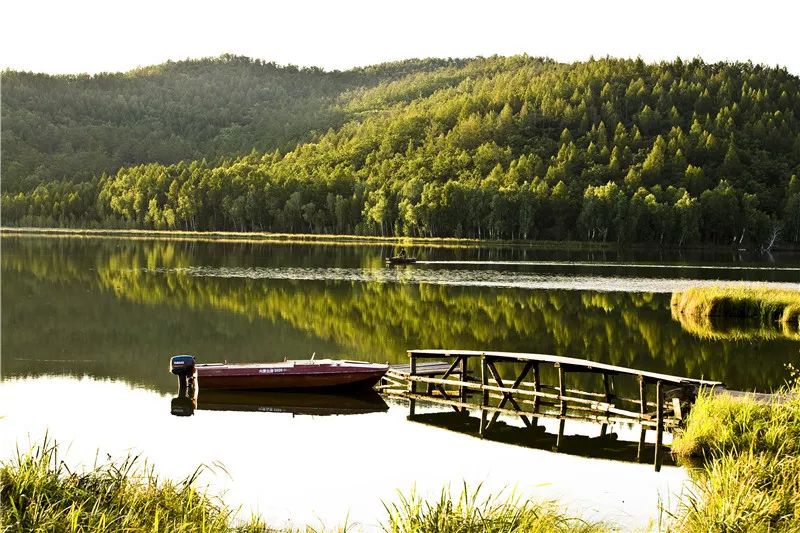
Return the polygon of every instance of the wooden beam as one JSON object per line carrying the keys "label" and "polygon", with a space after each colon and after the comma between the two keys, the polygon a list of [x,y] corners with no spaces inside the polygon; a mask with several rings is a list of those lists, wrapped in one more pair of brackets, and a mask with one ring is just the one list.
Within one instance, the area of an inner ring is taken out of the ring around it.
{"label": "wooden beam", "polygon": [[[531,424],[527,417],[521,413],[522,409],[518,403],[513,397],[511,392],[504,392],[503,397],[498,407],[503,408],[507,402],[510,402],[516,411],[520,412],[519,416],[527,427],[531,427]],[[531,362],[528,361],[510,389],[517,390],[519,385],[528,373],[530,369]],[[488,365],[489,369],[494,379],[501,388],[506,388],[500,375],[492,361],[488,361]],[[500,413],[497,411],[489,422],[487,426],[494,424],[497,420]]]}
{"label": "wooden beam", "polygon": [[[417,393],[416,380],[412,378],[414,378],[416,374],[416,370],[417,356],[414,352],[408,352],[410,359],[410,366],[409,368],[410,372],[409,377],[413,379],[409,379],[409,391],[412,395]],[[412,417],[416,414],[415,413],[416,402],[412,397],[409,402],[409,416]]]}
{"label": "wooden beam", "polygon": [[[540,370],[538,362],[534,362],[534,380],[533,385],[534,391],[538,393],[541,391]],[[539,408],[539,397],[538,396],[534,398],[533,412],[538,412]]]}
{"label": "wooden beam", "polygon": [[558,367],[559,389],[559,395],[561,400],[560,407],[560,411],[562,415],[566,414],[567,409],[566,394],[565,372],[563,366],[559,364]]}
{"label": "wooden beam", "polygon": [[[460,379],[463,383],[468,381],[468,357],[459,357],[458,359],[461,363],[461,372]],[[468,389],[462,385],[460,388],[460,401],[466,403],[468,398]],[[463,410],[466,411],[466,409]]]}
{"label": "wooden beam", "polygon": [[[556,411],[550,412],[543,411],[539,416],[543,418],[558,420],[567,419],[571,420],[588,421],[599,423],[631,423],[630,418],[597,414],[569,414],[562,416]],[[478,408],[475,404],[465,404],[452,400],[447,400],[437,397],[427,396],[422,394],[418,394],[414,396],[418,400],[440,405],[450,406],[454,405],[476,409]],[[515,416],[519,413],[511,409],[488,406],[481,408],[489,413],[500,412],[506,415]],[[643,421],[642,424],[655,429],[655,421]],[[406,392],[402,395],[407,398],[409,394]]]}
{"label": "wooden beam", "polygon": [[646,397],[647,391],[647,386],[644,378],[640,376],[639,379],[639,392],[640,414],[645,415],[647,411],[647,401]]}
{"label": "wooden beam", "polygon": [[481,388],[482,392],[481,397],[481,417],[479,430],[479,434],[482,436],[486,427],[487,412],[484,408],[488,406],[489,398],[489,392],[487,388],[489,378],[485,354],[481,354],[480,360],[481,370]]}
{"label": "wooden beam", "polygon": [[655,452],[654,465],[656,472],[660,471],[662,464],[662,442],[664,426],[663,413],[664,396],[662,382],[657,380],[656,385],[657,419]]}
{"label": "wooden beam", "polygon": [[721,382],[690,378],[640,370],[576,358],[544,354],[490,351],[486,352],[467,350],[450,351],[446,350],[409,350],[419,357],[430,358],[453,357],[459,356],[472,357],[487,356],[492,358],[518,362],[535,361],[561,365],[569,372],[607,373],[617,375],[641,376],[647,382],[654,383],[659,380],[665,383],[680,385],[691,384],[707,386],[711,387],[725,385]]}
{"label": "wooden beam", "polygon": [[611,403],[613,396],[613,384],[612,377],[608,374],[604,372],[603,377],[604,394],[607,402]]}

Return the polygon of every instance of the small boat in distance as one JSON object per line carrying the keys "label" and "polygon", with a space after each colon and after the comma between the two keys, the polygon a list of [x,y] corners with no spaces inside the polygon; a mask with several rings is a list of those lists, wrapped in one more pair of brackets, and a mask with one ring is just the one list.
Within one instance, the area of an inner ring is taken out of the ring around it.
{"label": "small boat in distance", "polygon": [[394,256],[392,257],[387,257],[385,261],[387,265],[408,264],[417,263],[417,257]]}
{"label": "small boat in distance", "polygon": [[171,358],[170,371],[179,377],[181,389],[195,381],[202,390],[214,389],[231,390],[336,390],[368,389],[374,386],[388,370],[388,365],[368,362],[326,359],[316,360],[292,360],[269,363],[220,363],[198,364],[192,355],[179,355]]}

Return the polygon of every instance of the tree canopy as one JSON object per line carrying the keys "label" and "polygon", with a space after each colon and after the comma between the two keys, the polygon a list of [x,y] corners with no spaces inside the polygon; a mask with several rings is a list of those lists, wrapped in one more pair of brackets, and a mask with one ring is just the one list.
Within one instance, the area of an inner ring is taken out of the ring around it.
{"label": "tree canopy", "polygon": [[[27,137],[15,131],[17,122],[6,123],[4,102],[3,174],[10,165],[18,182],[29,186],[3,193],[4,223],[159,228],[254,230],[329,233],[540,239],[574,239],[685,245],[702,242],[763,246],[779,233],[786,241],[800,242],[800,79],[781,69],[743,63],[707,64],[700,60],[646,64],[640,60],[601,59],[567,64],[523,56],[451,60],[410,61],[338,73],[270,66],[283,75],[307,76],[317,84],[289,91],[270,105],[259,92],[239,107],[244,115],[269,107],[279,117],[220,126],[237,113],[227,108],[198,112],[173,120],[175,130],[206,131],[189,158],[177,155],[126,166],[103,173],[87,166],[65,179],[30,179],[47,164],[32,171],[6,151],[6,127],[13,139],[43,139],[45,129],[31,127]],[[197,63],[204,69],[229,69],[228,61],[257,72],[271,65],[239,58]],[[226,84],[240,84],[227,73],[217,75],[223,89],[195,87],[196,98],[220,102]],[[156,74],[172,80],[195,62],[154,66]],[[31,88],[24,112],[35,115],[37,91]],[[251,79],[245,77],[239,92],[246,95]],[[316,115],[300,103],[316,101]],[[54,108],[51,121],[67,122]],[[95,171],[89,180],[75,179]],[[151,130],[142,125],[142,139]]]}

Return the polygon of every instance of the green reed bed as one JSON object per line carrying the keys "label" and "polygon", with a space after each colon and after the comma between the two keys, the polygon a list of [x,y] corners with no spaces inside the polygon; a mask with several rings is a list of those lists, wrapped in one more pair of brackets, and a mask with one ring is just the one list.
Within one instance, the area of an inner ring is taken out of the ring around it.
{"label": "green reed bed", "polygon": [[93,469],[83,473],[71,472],[59,458],[58,445],[47,440],[42,444],[25,453],[18,453],[16,458],[0,465],[0,531],[119,532],[177,532],[265,531],[266,527],[256,518],[234,527],[234,512],[218,500],[208,496],[194,487],[201,469],[196,470],[192,475],[177,483],[159,479],[152,469],[135,457],[130,457],[117,464],[96,465]]}
{"label": "green reed bed", "polygon": [[576,518],[565,517],[552,503],[536,503],[522,500],[512,493],[505,498],[497,496],[480,496],[481,487],[471,491],[465,486],[459,496],[453,497],[449,489],[443,489],[438,499],[424,501],[413,489],[408,495],[400,494],[396,502],[385,505],[389,519],[383,526],[385,531],[392,533],[511,533],[515,532],[536,533],[592,533],[609,530],[605,524],[593,523]]}
{"label": "green reed bed", "polygon": [[702,393],[689,415],[685,429],[676,435],[672,447],[673,453],[699,466],[691,469],[692,485],[682,496],[680,509],[676,517],[676,528],[682,531],[697,532],[769,531],[780,532],[800,531],[800,387],[796,386],[785,391],[770,402],[760,402],[752,397],[735,397]]}
{"label": "green reed bed", "polygon": [[781,327],[789,333],[797,333],[800,328],[800,291],[755,286],[724,286],[696,287],[680,292],[673,293],[671,301],[673,316],[684,322],[679,317],[685,318],[689,323],[696,321],[700,328],[713,317],[753,319],[772,327]]}

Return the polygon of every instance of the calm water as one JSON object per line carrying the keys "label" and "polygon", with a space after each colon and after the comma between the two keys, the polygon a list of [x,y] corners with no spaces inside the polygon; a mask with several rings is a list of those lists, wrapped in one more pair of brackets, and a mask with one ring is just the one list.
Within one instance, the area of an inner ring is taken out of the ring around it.
{"label": "calm water", "polygon": [[[374,398],[353,404],[311,398],[302,403],[268,394],[254,399],[201,397],[193,416],[172,416],[183,407],[172,399],[177,385],[166,370],[170,353],[193,353],[202,361],[250,361],[317,356],[405,362],[405,349],[434,347],[526,351],[574,356],[669,373],[725,381],[730,387],[767,391],[784,383],[786,363],[800,360],[800,341],[744,323],[714,324],[710,331],[689,332],[670,316],[670,292],[716,280],[751,281],[800,288],[800,254],[759,257],[736,252],[672,255],[647,252],[554,251],[529,248],[415,248],[408,251],[423,260],[417,265],[385,269],[381,259],[395,250],[388,246],[261,244],[4,236],[2,240],[2,342],[0,402],[0,452],[8,458],[16,445],[39,440],[45,432],[69,446],[69,461],[91,464],[97,451],[117,456],[140,451],[167,476],[183,477],[200,463],[225,465],[202,478],[231,503],[263,514],[277,523],[340,525],[346,517],[370,530],[383,516],[381,500],[393,500],[397,488],[435,494],[445,484],[482,483],[492,491],[506,487],[539,499],[559,499],[576,513],[639,527],[657,515],[658,502],[669,506],[686,475],[682,469],[667,466],[660,474],[627,458],[623,450],[603,453],[597,426],[569,422],[567,453],[552,454],[547,434],[520,446],[472,437],[461,422],[438,417],[441,410],[431,409],[426,423],[407,421],[407,406]],[[635,427],[611,427],[620,442],[637,440]]]}

